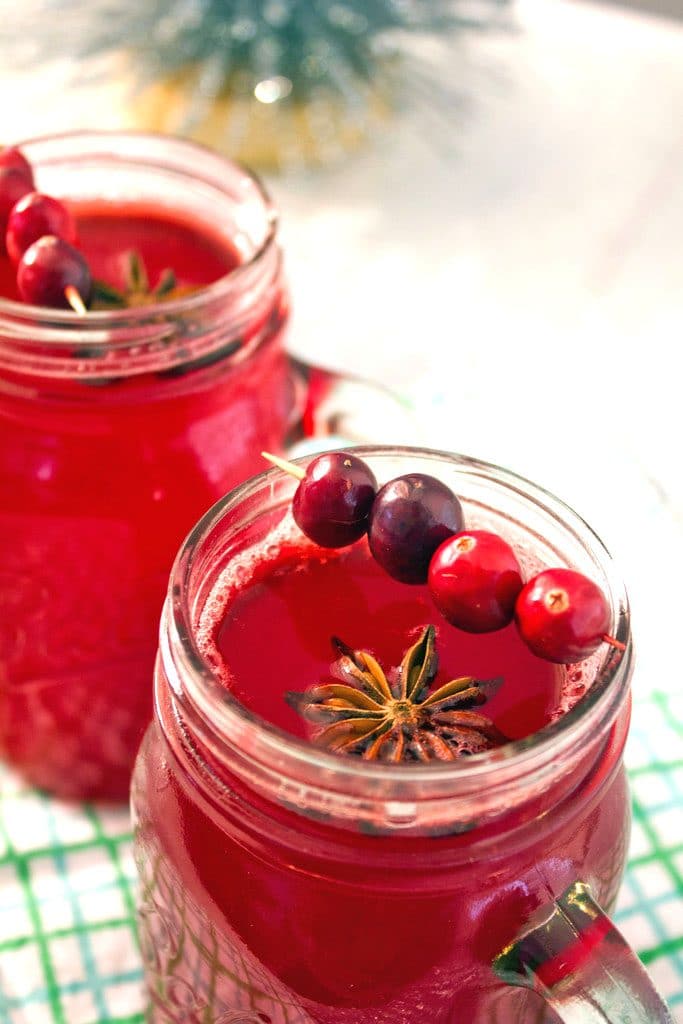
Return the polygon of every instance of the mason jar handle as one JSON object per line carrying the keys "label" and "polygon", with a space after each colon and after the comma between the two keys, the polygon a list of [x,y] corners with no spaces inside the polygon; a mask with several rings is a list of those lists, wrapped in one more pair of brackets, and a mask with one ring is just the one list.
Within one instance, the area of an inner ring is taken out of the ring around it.
{"label": "mason jar handle", "polygon": [[493,964],[494,973],[507,984],[533,989],[546,1001],[563,1024],[673,1024],[673,1018],[636,955],[591,895],[587,885],[577,880],[555,901],[539,909],[521,934],[497,956]]}
{"label": "mason jar handle", "polygon": [[286,449],[295,453],[299,444],[304,444],[308,439],[329,440],[328,448],[351,443],[416,444],[419,440],[416,421],[408,404],[383,385],[354,374],[325,368],[308,362],[289,354],[290,378],[294,394],[292,423],[285,444]]}

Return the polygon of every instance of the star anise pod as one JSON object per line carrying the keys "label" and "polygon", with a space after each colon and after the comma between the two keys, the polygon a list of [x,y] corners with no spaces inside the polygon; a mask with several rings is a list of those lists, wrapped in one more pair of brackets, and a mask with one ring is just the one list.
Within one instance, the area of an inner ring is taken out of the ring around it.
{"label": "star anise pod", "polygon": [[502,745],[507,739],[485,715],[471,709],[484,703],[500,687],[501,679],[482,681],[466,676],[451,680],[430,693],[429,689],[436,675],[438,662],[435,646],[435,626],[427,625],[416,643],[407,650],[398,669],[389,680],[375,658],[366,651],[352,649],[335,637],[332,642],[340,656],[331,669],[343,682],[317,685],[304,692],[289,691],[285,696],[288,703],[307,720],[322,727],[314,740],[332,751],[358,755],[367,760],[402,761],[451,761],[466,753],[478,752]]}
{"label": "star anise pod", "polygon": [[131,250],[127,255],[124,289],[120,290],[101,280],[94,280],[90,308],[94,310],[107,310],[148,306],[163,301],[169,301],[192,293],[197,287],[178,285],[174,271],[167,267],[160,275],[157,284],[151,289],[147,270],[143,259],[137,251]]}

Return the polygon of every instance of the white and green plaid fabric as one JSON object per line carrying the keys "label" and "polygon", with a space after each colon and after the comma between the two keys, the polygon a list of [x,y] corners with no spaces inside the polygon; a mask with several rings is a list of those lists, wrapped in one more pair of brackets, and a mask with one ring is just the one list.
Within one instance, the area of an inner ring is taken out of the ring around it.
{"label": "white and green plaid fabric", "polygon": [[[136,942],[134,918],[134,875],[129,818],[125,812],[63,805],[25,787],[7,771],[0,772],[0,1024],[143,1024],[144,998],[140,957]],[[640,955],[672,1009],[676,1024],[683,1024],[683,692],[676,697],[656,692],[637,702],[627,755],[632,787],[634,819],[629,865],[617,913],[618,924]]]}

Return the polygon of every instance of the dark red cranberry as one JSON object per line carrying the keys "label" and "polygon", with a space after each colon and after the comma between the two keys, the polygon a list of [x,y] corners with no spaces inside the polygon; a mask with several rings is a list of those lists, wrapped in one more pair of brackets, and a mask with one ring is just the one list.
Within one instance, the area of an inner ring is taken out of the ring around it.
{"label": "dark red cranberry", "polygon": [[71,213],[60,200],[37,192],[30,192],[17,201],[9,215],[6,233],[6,245],[8,254],[14,263],[18,264],[23,254],[31,244],[46,235],[53,235],[72,244],[76,242],[76,225]]}
{"label": "dark red cranberry", "polygon": [[0,170],[10,168],[20,172],[29,182],[32,188],[34,187],[34,180],[32,167],[19,148],[12,146],[0,148]]}
{"label": "dark red cranberry", "polygon": [[434,603],[449,623],[468,632],[483,633],[503,628],[513,620],[515,603],[523,584],[519,565],[511,546],[498,535],[485,530],[472,530],[458,533],[444,542],[436,551],[429,565],[428,584]]}
{"label": "dark red cranberry", "polygon": [[28,248],[20,260],[17,272],[17,284],[21,298],[26,302],[41,306],[60,308],[69,308],[73,305],[69,300],[69,290],[74,289],[86,306],[90,298],[92,279],[86,260],[72,245],[62,239],[49,235],[41,238]]}
{"label": "dark red cranberry", "polygon": [[11,211],[18,200],[33,190],[33,186],[22,170],[12,167],[0,168],[0,246],[4,252],[4,242],[8,219]]}
{"label": "dark red cranberry", "polygon": [[430,559],[438,547],[449,537],[463,529],[463,514],[460,502],[450,489],[438,479],[425,474],[415,473],[396,478],[383,486],[378,493],[371,510],[368,534],[370,549],[375,559],[389,575],[404,583],[424,583],[427,579]]}
{"label": "dark red cranberry", "polygon": [[610,626],[610,609],[604,593],[593,581],[577,571],[565,568],[554,568],[540,572],[525,585],[517,598],[515,616],[520,635],[533,653],[549,661],[568,664],[580,661],[590,655],[605,639]]}
{"label": "dark red cranberry", "polygon": [[377,483],[374,475],[366,463],[354,455],[344,452],[333,452],[320,455],[309,464],[294,496],[292,508],[294,519],[304,534],[321,546],[334,548],[346,546],[359,539],[367,531],[369,514],[377,489]]}

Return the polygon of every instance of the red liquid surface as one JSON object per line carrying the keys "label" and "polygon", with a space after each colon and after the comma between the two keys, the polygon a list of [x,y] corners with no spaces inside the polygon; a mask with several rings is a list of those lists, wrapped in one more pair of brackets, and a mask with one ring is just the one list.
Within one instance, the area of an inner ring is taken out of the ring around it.
{"label": "red liquid surface", "polygon": [[293,550],[270,566],[259,565],[258,580],[231,600],[218,632],[218,649],[235,695],[246,707],[279,727],[300,736],[311,735],[312,728],[282,697],[287,690],[302,691],[315,684],[335,681],[329,672],[335,656],[330,638],[335,635],[353,648],[372,652],[386,672],[397,665],[428,623],[435,624],[439,669],[433,688],[462,676],[503,680],[496,694],[480,709],[509,738],[518,739],[537,731],[553,719],[561,707],[564,669],[530,654],[513,625],[491,634],[469,634],[446,623],[433,605],[427,587],[397,583],[376,564],[364,540],[332,557],[311,557],[303,564],[299,553]]}
{"label": "red liquid surface", "polygon": [[[262,468],[261,449],[280,449],[291,405],[283,336],[287,305],[278,294],[273,308],[245,330],[262,338],[246,360],[224,360],[180,374],[149,374],[101,383],[55,382],[15,374],[5,385],[0,375],[0,755],[19,768],[32,783],[66,796],[126,799],[134,754],[151,715],[151,682],[161,608],[173,557],[192,524],[229,488]],[[121,252],[135,248],[144,256],[153,285],[159,272],[172,263],[182,283],[208,284],[236,265],[233,249],[182,221],[169,221],[163,211],[106,206],[89,208],[79,219],[80,236],[97,276],[121,271]],[[0,289],[11,295],[7,258],[0,258]]]}
{"label": "red liquid surface", "polygon": [[[210,767],[190,774],[178,740],[169,743],[155,723],[142,746],[134,781],[134,806],[137,824],[136,856],[142,879],[140,931],[155,1024],[202,1019],[268,1024],[396,1024],[492,1024],[550,1024],[556,1020],[534,993],[506,988],[494,975],[490,964],[537,909],[579,877],[588,883],[603,906],[611,907],[623,867],[628,833],[628,802],[620,757],[626,724],[623,718],[608,742],[556,784],[488,822],[478,823],[476,800],[469,829],[453,835],[372,835],[366,824],[344,829],[257,797],[223,767],[214,789]],[[416,629],[435,615],[423,588],[396,584],[380,573],[361,544],[339,557],[293,572],[291,550],[280,555],[279,570],[262,561],[250,577],[242,564],[224,614],[210,621],[231,690],[251,711],[284,729],[304,736],[305,727],[281,699],[285,689],[304,689],[329,671],[329,633],[338,632],[348,643],[371,647],[385,664],[395,664]],[[522,735],[546,722],[560,702],[558,670],[545,663],[529,663],[512,631],[475,639],[439,624],[440,679],[460,673],[503,674],[505,683],[486,710],[512,735]],[[163,676],[159,688],[161,721],[171,722]]]}
{"label": "red liquid surface", "polygon": [[[133,250],[140,254],[146,267],[152,289],[166,268],[173,268],[179,285],[202,286],[212,283],[231,271],[239,264],[239,257],[221,238],[199,233],[191,222],[172,217],[162,211],[134,204],[70,203],[70,207],[77,223],[78,247],[87,259],[93,277],[119,289],[125,286],[125,275],[128,255]],[[0,255],[0,295],[21,302],[16,285],[16,269],[3,251]]]}

